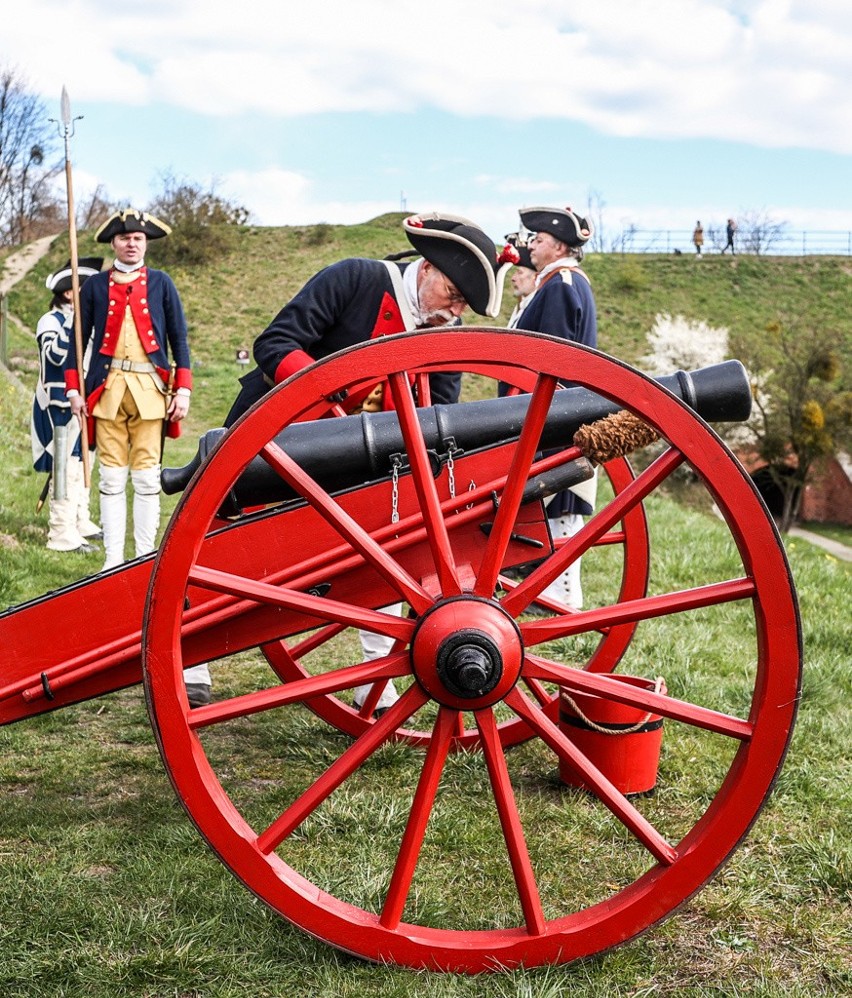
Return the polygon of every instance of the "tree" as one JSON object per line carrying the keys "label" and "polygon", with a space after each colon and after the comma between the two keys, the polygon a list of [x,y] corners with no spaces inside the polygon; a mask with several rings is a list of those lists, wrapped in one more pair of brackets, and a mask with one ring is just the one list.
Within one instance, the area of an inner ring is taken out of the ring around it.
{"label": "tree", "polygon": [[238,226],[246,224],[250,218],[248,210],[217,195],[214,188],[205,190],[198,184],[185,180],[179,181],[170,175],[164,175],[162,192],[150,204],[148,210],[171,226],[173,231],[169,238],[152,244],[148,253],[161,265],[195,265],[232,251],[236,246]]}
{"label": "tree", "polygon": [[757,255],[764,254],[779,242],[783,242],[785,236],[788,222],[776,220],[765,210],[754,210],[740,214],[738,221],[738,236],[739,248],[745,252],[751,252]]}
{"label": "tree", "polygon": [[740,354],[754,377],[755,413],[749,424],[752,445],[767,464],[768,475],[784,500],[778,529],[787,532],[797,519],[804,489],[818,460],[848,448],[852,442],[852,394],[844,381],[844,342],[841,334],[829,328],[792,321],[770,323],[762,341],[745,345]]}
{"label": "tree", "polygon": [[83,201],[77,201],[75,205],[76,226],[78,231],[82,231],[96,228],[120,207],[111,200],[103,184],[98,184],[94,190]]}
{"label": "tree", "polygon": [[53,182],[62,169],[62,160],[57,158],[58,132],[50,122],[45,108],[40,99],[30,92],[25,81],[15,68],[0,68],[0,245],[18,245],[29,239],[58,229],[57,219],[63,217]]}
{"label": "tree", "polygon": [[625,252],[625,238],[624,233],[611,239],[606,228],[604,218],[604,210],[607,204],[600,192],[594,188],[589,188],[587,199],[586,217],[592,224],[592,235],[587,245],[588,250],[594,252]]}

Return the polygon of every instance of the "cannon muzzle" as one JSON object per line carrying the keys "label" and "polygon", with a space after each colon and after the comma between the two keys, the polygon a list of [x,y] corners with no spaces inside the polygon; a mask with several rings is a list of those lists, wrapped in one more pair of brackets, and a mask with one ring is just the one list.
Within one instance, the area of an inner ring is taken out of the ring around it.
{"label": "cannon muzzle", "polygon": [[[333,493],[389,477],[406,449],[396,414],[390,411],[292,424],[275,436],[276,444],[328,491]],[[529,394],[418,409],[417,415],[436,473],[447,456],[497,446],[519,438],[529,403]],[[748,375],[740,361],[733,360],[688,373],[683,371],[655,379],[707,421],[743,421],[750,415],[752,398]],[[569,446],[577,429],[620,411],[620,406],[587,388],[575,387],[556,391],[540,441],[543,450]],[[234,486],[230,499],[232,514],[246,507],[286,501],[295,495],[261,457],[253,458]],[[196,457],[184,467],[162,469],[162,489],[167,494],[181,492],[227,430],[211,429],[201,439]]]}

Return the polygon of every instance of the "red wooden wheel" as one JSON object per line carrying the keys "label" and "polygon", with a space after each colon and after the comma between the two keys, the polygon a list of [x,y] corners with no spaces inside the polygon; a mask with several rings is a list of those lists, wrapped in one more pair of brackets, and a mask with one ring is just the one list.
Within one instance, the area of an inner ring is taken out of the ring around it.
{"label": "red wooden wheel", "polygon": [[[611,546],[620,552],[619,565],[621,580],[617,603],[639,598],[646,594],[650,559],[648,529],[643,505],[639,503],[626,511],[622,520],[595,542],[585,556],[588,575],[588,562],[597,550]],[[312,673],[310,656],[320,651],[326,656],[335,652],[329,646],[346,629],[338,623],[294,642],[274,641],[263,646],[262,651],[269,664],[282,679],[292,681],[303,679]],[[638,621],[626,621],[602,628],[596,636],[591,634],[586,667],[590,672],[614,672],[626,650],[638,625]],[[309,708],[342,731],[357,737],[372,723],[376,696],[366,699],[358,709],[332,693],[309,701]],[[496,381],[511,381],[519,391],[531,392],[535,387],[536,375],[528,369],[507,364],[498,371],[491,364],[483,368],[468,362],[467,369],[493,381],[496,395]],[[635,476],[628,460],[622,457],[608,462],[602,469],[612,493],[616,496],[632,482]],[[532,737],[532,731],[522,717],[503,719],[497,726],[502,744],[508,747]],[[451,741],[451,752],[477,747],[481,736],[472,718],[467,721],[462,716]],[[402,728],[394,736],[411,744],[425,746],[431,736],[431,729]],[[558,688],[539,687],[540,707],[555,717],[558,710]],[[549,603],[549,612],[555,613],[560,604]],[[569,607],[562,605],[561,612],[572,612]]]}
{"label": "red wooden wheel", "polygon": [[[536,335],[473,329],[392,337],[334,356],[281,386],[226,436],[181,500],[156,558],[146,610],[143,657],[149,710],[165,766],[188,813],[221,860],[266,904],[317,938],[367,959],[463,972],[564,962],[605,951],[656,924],[702,886],[730,856],[758,815],[782,764],[794,722],[801,672],[800,626],[792,582],[779,538],[744,470],[705,423],[652,380],[595,351]],[[657,428],[667,443],[659,457],[516,589],[504,594],[494,588],[557,379],[567,377],[623,405]],[[398,639],[403,649],[368,665],[339,663],[321,674],[270,686],[259,683],[190,712],[182,680],[187,642],[180,615],[192,588],[211,589],[264,609],[264,641],[278,612],[287,636],[286,614],[372,629]],[[466,515],[442,502],[429,467],[406,371],[465,368],[465,358],[501,364],[517,356],[538,378],[519,440],[493,459],[501,496],[486,539],[476,550],[459,524]],[[370,506],[330,495],[269,442],[279,428],[311,411],[342,384],[365,382],[389,375],[404,437],[422,528],[418,543],[407,549],[372,526]],[[417,620],[395,617],[347,600],[271,583],[265,551],[257,551],[254,572],[209,543],[207,530],[243,467],[258,453],[297,489],[319,521],[332,524],[352,566],[367,566],[416,611]],[[702,484],[725,520],[684,552],[652,544],[651,594],[551,618],[528,618],[524,610],[553,576],[640,503],[662,504],[661,530],[676,513],[661,495],[681,468]],[[667,732],[657,794],[629,800],[537,702],[534,691],[544,683],[663,716]],[[393,708],[350,743],[297,706],[363,682],[404,675],[416,679]],[[641,622],[622,665],[637,673],[664,671],[669,693],[651,692],[571,663],[571,641],[625,621]],[[390,743],[394,733],[430,712],[434,719],[426,752]],[[537,737],[507,753],[497,728],[503,716],[521,717]],[[448,755],[461,715],[474,716],[479,752]],[[556,763],[586,780],[592,794],[561,788],[552,778]]]}

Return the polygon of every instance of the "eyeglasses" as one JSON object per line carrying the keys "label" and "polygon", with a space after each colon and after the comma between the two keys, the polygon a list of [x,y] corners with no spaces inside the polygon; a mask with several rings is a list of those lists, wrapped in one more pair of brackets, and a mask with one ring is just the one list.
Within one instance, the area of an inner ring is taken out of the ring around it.
{"label": "eyeglasses", "polygon": [[450,305],[459,305],[467,306],[467,301],[449,282],[442,272],[438,271],[444,285],[445,294]]}

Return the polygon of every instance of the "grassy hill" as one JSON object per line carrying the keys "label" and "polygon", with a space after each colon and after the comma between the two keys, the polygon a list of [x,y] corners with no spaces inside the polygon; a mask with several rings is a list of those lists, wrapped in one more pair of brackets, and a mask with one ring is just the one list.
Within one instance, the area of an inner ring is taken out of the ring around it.
{"label": "grassy hill", "polygon": [[[671,313],[729,328],[733,355],[751,337],[760,336],[769,322],[793,316],[829,326],[844,333],[847,353],[852,354],[852,327],[848,307],[852,261],[841,257],[776,258],[707,256],[698,262],[693,256],[589,254],[584,265],[595,289],[599,313],[599,348],[633,364],[646,350],[645,338],[658,313]],[[348,256],[378,257],[410,248],[400,225],[402,214],[386,214],[361,225],[264,228],[247,226],[240,235],[237,251],[208,265],[190,269],[170,267],[187,311],[198,387],[193,403],[193,426],[202,427],[219,424],[236,392],[235,350],[249,346],[280,308],[318,268]],[[59,236],[47,257],[9,294],[9,309],[32,330],[47,304],[44,282],[46,275],[69,259],[67,237]],[[35,362],[31,342],[25,334],[12,330],[9,367],[29,378]],[[106,248],[95,243],[91,234],[80,235],[80,255],[102,255]],[[513,304],[508,280],[501,315],[487,325],[505,326]],[[483,323],[469,311],[464,318],[468,324]],[[149,251],[149,262],[156,266],[156,242]]]}

